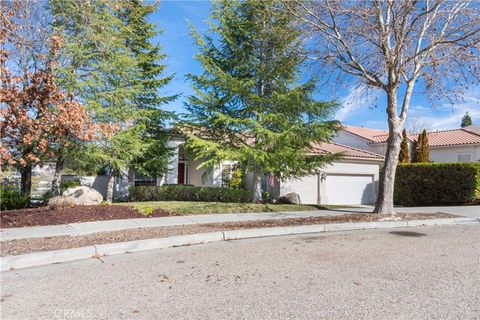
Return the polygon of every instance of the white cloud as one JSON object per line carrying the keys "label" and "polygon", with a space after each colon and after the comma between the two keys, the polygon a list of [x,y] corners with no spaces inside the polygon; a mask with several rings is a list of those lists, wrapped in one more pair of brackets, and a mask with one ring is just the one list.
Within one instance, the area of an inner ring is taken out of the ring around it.
{"label": "white cloud", "polygon": [[479,86],[470,89],[460,94],[461,98],[458,102],[453,104],[445,103],[437,107],[429,108],[418,106],[412,107],[408,116],[408,120],[421,122],[430,124],[431,129],[439,130],[459,128],[463,116],[468,112],[472,118],[474,123],[480,123],[480,84]]}

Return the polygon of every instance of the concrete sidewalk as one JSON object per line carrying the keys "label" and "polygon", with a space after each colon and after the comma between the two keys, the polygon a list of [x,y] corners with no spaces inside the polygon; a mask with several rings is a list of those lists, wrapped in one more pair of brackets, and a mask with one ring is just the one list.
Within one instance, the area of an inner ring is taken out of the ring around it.
{"label": "concrete sidewalk", "polygon": [[114,220],[97,221],[80,223],[74,223],[63,225],[40,226],[19,228],[8,228],[0,229],[0,240],[4,241],[8,240],[32,238],[38,238],[71,235],[82,235],[100,232],[105,232],[129,229],[156,227],[187,225],[215,223],[245,221],[311,217],[324,216],[334,216],[346,214],[344,211],[317,210],[315,211],[275,212],[253,213],[227,214],[213,214],[148,218],[141,218]]}
{"label": "concrete sidewalk", "polygon": [[[0,239],[4,241],[17,239],[38,238],[71,235],[82,235],[100,232],[105,232],[129,229],[170,226],[202,224],[243,221],[267,220],[274,219],[299,218],[325,216],[336,216],[348,213],[361,212],[371,212],[373,208],[365,206],[361,208],[341,208],[333,210],[300,211],[288,212],[243,213],[239,214],[221,214],[178,216],[154,218],[140,218],[120,220],[112,220],[45,226],[18,228],[10,228],[0,229]],[[396,212],[415,213],[440,212],[453,214],[461,217],[476,218],[480,218],[480,206],[456,206],[454,207],[423,207],[397,208]]]}

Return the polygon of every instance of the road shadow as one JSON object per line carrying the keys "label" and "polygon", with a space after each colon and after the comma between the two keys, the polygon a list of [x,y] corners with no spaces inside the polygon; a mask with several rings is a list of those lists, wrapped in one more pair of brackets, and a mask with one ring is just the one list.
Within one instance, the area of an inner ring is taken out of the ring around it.
{"label": "road shadow", "polygon": [[419,237],[426,236],[427,234],[415,232],[409,231],[393,231],[389,232],[389,233],[394,235],[408,237]]}

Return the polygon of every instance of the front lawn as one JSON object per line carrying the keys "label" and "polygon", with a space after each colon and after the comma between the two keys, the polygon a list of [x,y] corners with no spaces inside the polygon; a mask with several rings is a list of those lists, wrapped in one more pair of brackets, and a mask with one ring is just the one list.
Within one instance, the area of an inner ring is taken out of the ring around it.
{"label": "front lawn", "polygon": [[231,213],[243,213],[266,212],[297,211],[309,211],[313,210],[326,209],[326,206],[308,205],[278,204],[237,203],[215,202],[201,202],[179,201],[155,201],[153,202],[137,202],[117,203],[121,205],[131,206],[141,211],[149,211],[159,209],[176,213],[180,215],[210,214]]}

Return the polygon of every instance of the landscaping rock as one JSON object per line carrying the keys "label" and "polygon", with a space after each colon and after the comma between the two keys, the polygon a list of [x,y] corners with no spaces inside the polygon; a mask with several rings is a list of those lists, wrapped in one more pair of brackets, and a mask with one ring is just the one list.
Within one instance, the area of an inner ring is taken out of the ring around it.
{"label": "landscaping rock", "polygon": [[97,191],[92,188],[85,186],[80,186],[78,187],[70,188],[64,191],[62,195],[63,197],[70,198],[75,204],[80,205],[93,205],[100,204],[103,200],[103,196]]}
{"label": "landscaping rock", "polygon": [[57,196],[49,199],[48,202],[47,206],[49,210],[59,210],[61,209],[74,207],[77,203],[71,198],[63,196]]}
{"label": "landscaping rock", "polygon": [[285,194],[285,195],[279,198],[279,202],[281,203],[290,204],[301,204],[301,201],[300,196],[296,193],[292,192],[292,193]]}

